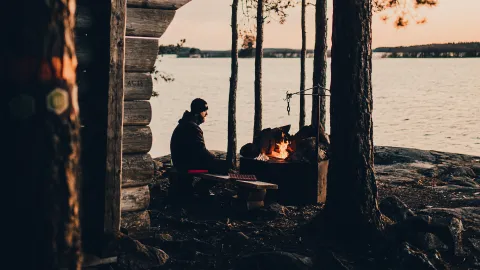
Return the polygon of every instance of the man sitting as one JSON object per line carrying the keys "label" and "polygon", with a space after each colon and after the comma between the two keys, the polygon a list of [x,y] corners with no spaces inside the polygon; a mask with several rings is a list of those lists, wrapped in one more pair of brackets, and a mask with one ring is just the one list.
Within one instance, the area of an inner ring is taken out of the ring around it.
{"label": "man sitting", "polygon": [[205,100],[196,97],[191,103],[191,111],[185,111],[182,118],[178,122],[178,124],[172,134],[170,146],[172,162],[176,169],[180,171],[197,170],[207,170],[211,173],[226,173],[225,162],[216,158],[213,154],[206,149],[203,132],[199,125],[205,122],[206,118],[208,115],[208,106]]}

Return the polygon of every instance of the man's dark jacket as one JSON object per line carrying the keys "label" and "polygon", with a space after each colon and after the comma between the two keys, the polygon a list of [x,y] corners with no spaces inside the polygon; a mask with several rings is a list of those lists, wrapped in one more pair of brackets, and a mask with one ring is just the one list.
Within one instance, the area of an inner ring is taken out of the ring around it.
{"label": "man's dark jacket", "polygon": [[201,169],[211,169],[215,161],[215,156],[206,149],[203,134],[203,132],[199,126],[195,121],[193,114],[187,111],[186,110],[179,122],[172,135],[170,144],[171,156],[174,165],[178,170]]}

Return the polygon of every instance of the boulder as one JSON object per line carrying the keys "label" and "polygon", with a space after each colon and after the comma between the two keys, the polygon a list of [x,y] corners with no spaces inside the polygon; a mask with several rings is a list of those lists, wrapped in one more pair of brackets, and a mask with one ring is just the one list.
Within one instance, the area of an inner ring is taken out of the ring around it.
{"label": "boulder", "polygon": [[405,220],[410,217],[415,215],[398,197],[394,196],[390,197],[388,197],[382,200],[379,205],[381,212],[395,222],[400,222]]}
{"label": "boulder", "polygon": [[115,233],[109,243],[108,250],[118,254],[117,265],[119,269],[138,270],[145,270],[164,265],[168,261],[169,257],[165,252],[157,248],[143,244],[122,233]]}
{"label": "boulder", "polygon": [[402,269],[429,270],[435,270],[437,269],[428,258],[426,254],[416,249],[406,242],[403,242],[398,250],[397,263],[393,268],[398,270]]}

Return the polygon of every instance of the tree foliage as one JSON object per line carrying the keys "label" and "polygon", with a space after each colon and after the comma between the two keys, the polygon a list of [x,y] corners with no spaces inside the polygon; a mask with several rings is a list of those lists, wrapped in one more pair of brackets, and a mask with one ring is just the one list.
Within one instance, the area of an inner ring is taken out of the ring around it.
{"label": "tree foliage", "polygon": [[[264,0],[264,22],[268,24],[273,21],[277,21],[281,24],[285,23],[287,16],[288,18],[287,10],[292,7],[296,6],[296,2],[291,0]],[[243,12],[246,18],[256,19],[256,13],[251,11],[257,11],[257,6],[258,0],[243,0]]]}
{"label": "tree foliage", "polygon": [[177,44],[161,45],[160,44],[158,53],[159,55],[170,54],[177,54],[181,48],[182,48],[186,41],[186,39],[181,39]]}
{"label": "tree foliage", "polygon": [[414,20],[416,24],[423,24],[427,22],[426,18],[421,16],[416,10],[420,7],[433,7],[438,4],[438,0],[374,0],[373,5],[374,11],[377,12],[384,13],[381,17],[382,20],[386,22],[393,18],[394,18],[394,26],[397,28],[401,28],[405,27],[410,24],[410,20]]}

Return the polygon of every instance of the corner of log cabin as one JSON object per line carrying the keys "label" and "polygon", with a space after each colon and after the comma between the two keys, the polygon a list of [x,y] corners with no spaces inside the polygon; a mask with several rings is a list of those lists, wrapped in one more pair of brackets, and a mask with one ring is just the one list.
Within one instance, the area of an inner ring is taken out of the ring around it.
{"label": "corner of log cabin", "polygon": [[126,0],[112,0],[111,5],[110,28],[110,63],[108,97],[107,143],[106,175],[105,182],[105,209],[104,232],[111,233],[120,230],[121,209],[121,195],[122,163],[122,144],[124,84],[125,56],[126,9]]}

